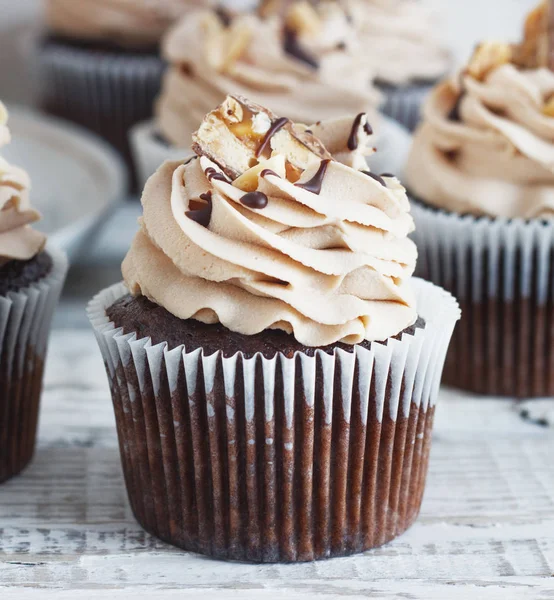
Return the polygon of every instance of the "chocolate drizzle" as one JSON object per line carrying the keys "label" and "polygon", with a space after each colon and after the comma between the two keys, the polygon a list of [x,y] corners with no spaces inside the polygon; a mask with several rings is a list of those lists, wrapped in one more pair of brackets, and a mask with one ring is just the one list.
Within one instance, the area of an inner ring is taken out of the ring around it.
{"label": "chocolate drizzle", "polygon": [[271,126],[265,135],[263,140],[256,153],[257,158],[258,157],[262,156],[267,149],[273,136],[289,122],[289,119],[282,117],[273,122]]}
{"label": "chocolate drizzle", "polygon": [[[211,219],[212,209],[212,193],[213,192],[209,191],[200,195],[201,199],[206,201],[206,204],[200,208],[195,209],[191,210],[185,212],[185,215],[192,220],[204,227],[208,227]],[[194,203],[191,201],[191,205]]]}
{"label": "chocolate drizzle", "polygon": [[304,183],[300,183],[294,184],[298,187],[305,189],[305,190],[315,194],[320,194],[323,181],[326,172],[331,159],[326,159],[321,161],[320,167],[312,179]]}
{"label": "chocolate drizzle", "polygon": [[[358,114],[354,120],[350,134],[348,139],[347,146],[350,151],[353,151],[357,149],[359,144],[358,131],[360,127],[361,122],[366,113],[363,112]],[[373,130],[370,124],[366,121],[363,127],[365,133],[369,136],[373,134]]]}
{"label": "chocolate drizzle", "polygon": [[270,169],[265,169],[261,171],[260,176],[263,178],[269,175],[280,177],[276,172]]}
{"label": "chocolate drizzle", "polygon": [[258,191],[253,191],[255,192],[250,192],[241,197],[240,202],[245,206],[252,209],[262,209],[266,207],[268,203],[268,199],[267,195],[262,192]]}
{"label": "chocolate drizzle", "polygon": [[297,33],[292,29],[288,27],[285,27],[284,34],[283,46],[286,53],[300,61],[315,69],[319,69],[319,61],[303,48],[299,43]]}
{"label": "chocolate drizzle", "polygon": [[227,28],[231,25],[232,19],[231,14],[222,6],[220,5],[215,8],[214,12],[219,19],[222,25]]}
{"label": "chocolate drizzle", "polygon": [[462,91],[459,95],[448,116],[448,120],[455,122],[461,122],[461,116],[460,111],[462,102],[467,92]]}
{"label": "chocolate drizzle", "polygon": [[205,172],[205,174],[209,181],[216,180],[223,181],[227,183],[229,183],[228,179],[224,174],[217,171],[212,167],[208,167]]}
{"label": "chocolate drizzle", "polygon": [[380,176],[369,171],[362,171],[362,173],[363,173],[376,181],[382,185],[382,186],[387,187],[387,185],[384,179]]}

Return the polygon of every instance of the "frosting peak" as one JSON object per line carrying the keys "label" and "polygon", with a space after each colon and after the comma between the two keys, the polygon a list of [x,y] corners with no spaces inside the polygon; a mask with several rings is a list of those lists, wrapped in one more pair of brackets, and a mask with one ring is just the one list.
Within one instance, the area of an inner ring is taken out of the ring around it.
{"label": "frosting peak", "polygon": [[554,218],[554,72],[543,66],[527,68],[522,60],[523,55],[529,61],[532,54],[527,48],[530,40],[526,39],[520,46],[489,42],[478,47],[468,67],[457,77],[440,84],[430,96],[424,110],[424,121],[416,134],[407,167],[408,184],[415,194],[430,204],[455,212],[511,218]]}
{"label": "frosting peak", "polygon": [[[30,182],[27,173],[21,169],[11,165],[0,156],[0,266],[12,260],[30,260],[43,249],[46,239],[44,235],[28,226],[40,219],[39,213],[30,206],[29,196]],[[10,136],[7,124],[8,115],[4,106],[0,101],[0,148],[10,142]]]}
{"label": "frosting peak", "polygon": [[[351,345],[367,340],[383,340],[395,335],[416,321],[416,311],[409,280],[415,266],[416,249],[407,236],[413,228],[406,192],[394,176],[377,177],[344,164],[356,162],[371,138],[365,115],[340,123],[314,125],[309,130],[288,121],[283,125],[276,115],[240,97],[232,97],[207,117],[194,137],[197,156],[183,163],[166,163],[147,183],[142,199],[144,211],[141,228],[123,265],[125,281],[134,295],[141,293],[182,319],[192,318],[208,323],[220,322],[230,330],[249,335],[268,329],[282,329],[306,346],[323,346],[340,341]],[[326,134],[335,158],[311,132],[316,129]],[[357,144],[347,142],[358,135]]]}
{"label": "frosting peak", "polygon": [[336,3],[324,2],[314,7],[306,3],[294,3],[288,16],[274,14],[265,18],[254,14],[242,14],[222,20],[215,10],[201,10],[188,14],[166,37],[163,44],[164,54],[171,65],[165,77],[162,92],[156,107],[157,120],[163,135],[176,146],[188,147],[192,133],[205,114],[224,99],[227,94],[238,94],[246,96],[297,122],[305,123],[369,111],[379,103],[379,94],[371,88],[372,68],[361,51],[357,38],[344,10]]}

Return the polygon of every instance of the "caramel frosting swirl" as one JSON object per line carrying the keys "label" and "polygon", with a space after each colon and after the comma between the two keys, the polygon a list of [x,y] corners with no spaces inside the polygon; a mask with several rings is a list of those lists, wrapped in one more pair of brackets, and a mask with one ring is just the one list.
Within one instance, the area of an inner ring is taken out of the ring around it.
{"label": "caramel frosting swirl", "polygon": [[[45,245],[46,239],[44,235],[28,226],[40,218],[39,213],[30,206],[29,196],[30,182],[27,173],[21,169],[11,165],[0,156],[0,266],[12,260],[29,260],[41,251]],[[10,142],[10,135],[7,126],[7,112],[4,105],[0,102],[0,148]]]}
{"label": "caramel frosting swirl", "polygon": [[[205,156],[195,157],[184,163],[165,163],[147,183],[142,200],[144,210],[141,227],[123,264],[123,275],[132,295],[142,294],[181,319],[191,318],[207,323],[219,322],[231,330],[248,336],[269,329],[279,329],[294,335],[301,344],[314,347],[340,342],[356,344],[366,340],[384,340],[401,332],[416,321],[415,301],[409,281],[415,267],[416,249],[408,235],[414,227],[405,190],[394,176],[372,176],[333,159],[314,159],[298,178],[292,175],[284,156],[274,151],[270,158],[264,159],[232,181],[217,164]],[[340,136],[344,140],[353,129],[350,119],[347,133]],[[334,145],[339,151],[344,145],[341,140]],[[337,123],[326,132],[335,131]]]}
{"label": "caramel frosting swirl", "polygon": [[423,2],[415,2],[411,0],[347,0],[347,5],[360,38],[365,43],[365,53],[369,60],[373,58],[376,79],[381,82],[393,85],[404,85],[419,81],[433,81],[444,75],[450,68],[452,61],[451,54],[438,39],[436,33],[438,26],[434,14],[425,7]]}
{"label": "caramel frosting swirl", "polygon": [[102,41],[130,47],[147,47],[157,45],[165,31],[188,10],[195,6],[201,5],[201,1],[189,0],[48,0],[46,7],[48,26],[55,33],[79,40]]}
{"label": "caramel frosting swirl", "polygon": [[[408,186],[418,197],[435,206],[454,212],[514,218],[554,218],[554,106],[551,100],[554,95],[554,73],[545,68],[519,70],[513,64],[506,62],[495,68],[475,72],[474,66],[484,66],[484,61],[475,62],[470,70],[481,77],[472,76],[468,71],[461,77],[440,84],[430,97],[424,111],[424,123],[416,134],[407,167]],[[486,47],[489,56],[499,56]]]}
{"label": "caramel frosting swirl", "polygon": [[296,29],[289,29],[282,16],[274,15],[265,18],[252,14],[235,16],[229,23],[223,23],[215,11],[205,10],[189,14],[169,33],[163,44],[164,54],[171,65],[166,74],[161,95],[155,109],[159,129],[169,142],[180,147],[189,147],[192,133],[205,114],[228,94],[244,95],[297,122],[306,123],[369,111],[379,103],[379,94],[371,87],[372,69],[360,51],[358,41],[345,13],[337,4],[323,3],[315,8],[303,5]]}

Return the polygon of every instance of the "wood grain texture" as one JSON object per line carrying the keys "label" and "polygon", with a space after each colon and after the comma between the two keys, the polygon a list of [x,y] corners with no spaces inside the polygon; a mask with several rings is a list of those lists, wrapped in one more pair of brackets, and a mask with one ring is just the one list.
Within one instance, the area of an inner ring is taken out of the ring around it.
{"label": "wood grain texture", "polygon": [[218,562],[174,549],[146,534],[135,521],[128,506],[121,472],[111,404],[100,357],[90,332],[57,331],[53,338],[46,378],[39,451],[26,473],[0,487],[0,599],[74,599],[76,591],[90,599],[165,598],[247,598],[360,598],[459,599],[554,598],[554,433],[521,420],[516,408],[508,402],[466,398],[445,391],[439,408],[427,490],[420,519],[405,535],[385,547],[354,557],[309,564],[256,566]]}

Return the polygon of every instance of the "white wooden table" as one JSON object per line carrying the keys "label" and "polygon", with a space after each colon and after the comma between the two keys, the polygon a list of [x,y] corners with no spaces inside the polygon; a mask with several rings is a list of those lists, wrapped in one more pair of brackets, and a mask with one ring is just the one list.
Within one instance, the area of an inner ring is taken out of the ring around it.
{"label": "white wooden table", "polygon": [[256,566],[218,562],[174,549],[146,534],[133,519],[125,494],[110,398],[103,366],[91,332],[86,329],[55,330],[48,362],[38,450],[34,462],[23,475],[0,487],[0,596],[2,600],[98,598],[107,599],[197,598],[294,599],[329,598],[488,599],[553,599],[554,591],[554,431],[523,422],[509,402],[467,399],[445,391],[437,414],[436,431],[426,495],[420,519],[410,531],[387,546],[355,557],[293,566]]}

